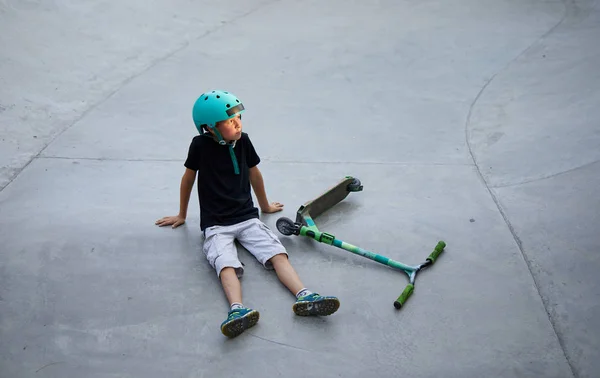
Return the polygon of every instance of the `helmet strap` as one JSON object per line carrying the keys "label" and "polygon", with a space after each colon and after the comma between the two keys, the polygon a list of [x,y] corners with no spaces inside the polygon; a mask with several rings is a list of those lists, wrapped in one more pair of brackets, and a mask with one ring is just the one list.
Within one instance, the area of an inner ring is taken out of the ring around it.
{"label": "helmet strap", "polygon": [[229,144],[229,150],[232,161],[234,167],[234,171],[236,175],[240,175],[238,163],[234,152],[234,148],[232,144]]}
{"label": "helmet strap", "polygon": [[[235,155],[234,148],[236,144],[236,141],[232,141],[229,145],[229,150],[232,161],[234,167],[234,171],[236,175],[239,175],[239,167],[236,156]],[[216,126],[211,126],[212,131],[213,130],[215,134],[216,140],[219,144],[224,146],[228,144],[222,137],[221,133],[217,130]]]}
{"label": "helmet strap", "polygon": [[226,145],[226,141],[223,139],[221,134],[216,127],[216,125],[212,125],[211,128],[214,132],[216,137],[217,142],[221,145]]}

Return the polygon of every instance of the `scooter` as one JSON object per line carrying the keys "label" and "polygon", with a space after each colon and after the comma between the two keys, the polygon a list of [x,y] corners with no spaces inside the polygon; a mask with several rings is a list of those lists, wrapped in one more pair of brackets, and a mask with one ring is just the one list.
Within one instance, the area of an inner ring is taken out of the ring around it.
{"label": "scooter", "polygon": [[418,272],[434,264],[446,246],[445,241],[439,241],[434,249],[424,262],[418,265],[410,266],[381,255],[363,249],[338,239],[334,235],[320,231],[315,223],[317,217],[343,200],[352,192],[362,191],[363,187],[359,179],[351,176],[347,176],[316,198],[305,203],[297,210],[295,222],[286,217],[280,217],[276,222],[276,227],[281,234],[288,236],[294,235],[308,237],[322,243],[334,246],[402,271],[408,275],[409,283],[398,298],[394,302],[394,308],[399,309],[403,307],[414,290],[416,276]]}

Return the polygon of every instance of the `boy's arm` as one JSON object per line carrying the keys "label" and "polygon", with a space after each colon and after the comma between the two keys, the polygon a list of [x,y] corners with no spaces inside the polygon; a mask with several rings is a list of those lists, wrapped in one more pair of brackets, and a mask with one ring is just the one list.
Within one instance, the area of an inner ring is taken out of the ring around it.
{"label": "boy's arm", "polygon": [[168,216],[157,220],[155,224],[161,226],[161,227],[171,225],[173,229],[185,223],[189,201],[192,189],[195,182],[196,176],[196,171],[186,168],[183,176],[181,180],[180,189],[180,208],[178,216]]}
{"label": "boy's arm", "polygon": [[283,204],[277,202],[269,203],[267,197],[264,185],[264,181],[261,173],[257,165],[249,169],[249,176],[250,182],[259,203],[260,208],[262,212],[267,213],[272,213],[283,210]]}

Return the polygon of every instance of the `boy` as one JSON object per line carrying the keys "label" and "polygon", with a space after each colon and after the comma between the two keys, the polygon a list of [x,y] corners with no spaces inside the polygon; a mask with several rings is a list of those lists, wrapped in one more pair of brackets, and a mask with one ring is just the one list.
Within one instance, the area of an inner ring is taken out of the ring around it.
{"label": "boy", "polygon": [[185,223],[190,194],[198,173],[198,192],[201,214],[201,228],[205,237],[203,249],[210,264],[216,271],[230,305],[227,319],[221,325],[221,332],[228,337],[236,337],[259,321],[259,311],[243,307],[240,280],[244,268],[238,258],[234,240],[238,240],[265,268],[274,269],[279,279],[297,298],[292,307],[296,315],[329,315],[338,310],[340,304],[336,297],[323,297],[306,289],[288,259],[286,250],[277,237],[259,218],[258,209],[254,206],[251,195],[253,189],[263,213],[273,213],[283,210],[283,205],[276,202],[268,203],[261,172],[257,166],[260,160],[247,134],[242,132],[241,114],[244,110],[243,104],[233,94],[222,91],[211,91],[201,95],[194,104],[193,119],[200,135],[194,137],[189,148],[187,159],[184,164],[186,168],[180,184],[180,210],[178,215],[159,219],[156,224],[162,227],[170,225],[175,228]]}

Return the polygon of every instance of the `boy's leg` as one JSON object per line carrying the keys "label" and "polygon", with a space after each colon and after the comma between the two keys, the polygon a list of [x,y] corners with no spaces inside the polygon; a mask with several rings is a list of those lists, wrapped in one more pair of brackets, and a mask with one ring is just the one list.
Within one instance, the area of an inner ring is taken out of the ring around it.
{"label": "boy's leg", "polygon": [[226,267],[221,270],[220,275],[220,280],[224,291],[229,303],[230,307],[235,304],[242,304],[242,294],[241,285],[239,279],[235,270],[233,267]]}
{"label": "boy's leg", "polygon": [[322,296],[317,293],[313,293],[309,291],[303,286],[301,281],[295,270],[292,266],[286,254],[277,254],[269,260],[272,264],[280,280],[291,292],[295,294],[297,299],[292,308],[295,313],[300,316],[318,315],[323,316],[330,315],[337,311],[340,305],[338,298],[331,296]]}
{"label": "boy's leg", "polygon": [[295,295],[299,293],[304,287],[297,273],[289,261],[289,260],[285,254],[277,254],[268,260],[272,265],[280,281]]}
{"label": "boy's leg", "polygon": [[309,315],[329,315],[335,312],[340,306],[339,300],[335,297],[325,297],[307,290],[304,286],[295,270],[289,261],[285,248],[274,233],[263,223],[257,219],[245,222],[245,226],[241,231],[238,239],[243,246],[251,253],[268,269],[273,268],[281,282],[296,296],[297,300],[293,307],[294,312],[298,315],[304,316]]}
{"label": "boy's leg", "polygon": [[242,296],[241,285],[237,274],[234,268],[230,267],[224,267],[220,273],[220,278],[222,285],[230,306],[227,319],[221,325],[221,330],[224,335],[231,338],[239,335],[249,328],[253,326],[258,322],[260,315],[258,311],[244,307],[242,303]]}
{"label": "boy's leg", "polygon": [[220,227],[212,227],[206,230],[203,249],[210,264],[216,271],[230,306],[227,319],[221,323],[221,330],[224,335],[230,337],[234,337],[240,334],[257,323],[259,319],[259,312],[242,306],[242,296],[241,285],[239,279],[243,274],[243,267],[237,256],[237,250],[234,243],[235,233],[230,227]]}

